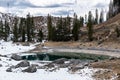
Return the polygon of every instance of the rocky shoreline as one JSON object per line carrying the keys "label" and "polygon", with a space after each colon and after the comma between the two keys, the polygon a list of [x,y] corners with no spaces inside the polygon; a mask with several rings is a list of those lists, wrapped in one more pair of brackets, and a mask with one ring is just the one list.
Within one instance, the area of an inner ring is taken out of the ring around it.
{"label": "rocky shoreline", "polygon": [[[12,54],[11,57],[7,57],[6,55],[0,55],[0,70],[1,70],[3,74],[4,72],[6,77],[7,75],[5,74],[12,74],[16,73],[16,75],[20,73],[24,76],[24,73],[32,73],[37,75],[42,72],[46,74],[51,73],[48,75],[51,75],[53,73],[60,72],[58,71],[64,70],[63,72],[68,74],[72,76],[77,74],[78,76],[82,77],[84,76],[85,78],[81,80],[91,79],[89,80],[119,80],[120,78],[120,71],[119,73],[120,65],[119,67],[120,59],[115,57],[120,54],[116,52],[118,51],[108,50],[109,49],[105,50],[107,51],[103,50],[104,52],[108,52],[114,54],[113,52],[114,52],[118,55],[114,55],[114,58],[113,56],[109,59],[101,61],[97,60],[90,62],[82,62],[81,60],[77,59],[70,59],[62,58],[52,61],[48,62],[44,62],[38,61],[36,62],[38,63],[30,61],[22,60],[20,56],[16,54]],[[51,46],[46,47],[46,45],[37,44],[35,49],[28,51],[31,52],[54,52],[52,51],[61,52],[75,52],[88,51],[84,53],[90,52],[94,52],[94,49],[95,51],[95,53],[98,54],[98,52],[102,52],[98,55],[104,54],[100,49],[96,49],[98,50],[92,48],[93,49],[87,48],[78,48],[74,47],[74,48],[64,46],[60,47],[49,47]],[[1,76],[3,79],[1,80],[4,80],[5,79]],[[94,53],[90,53],[88,54],[92,54]],[[111,55],[110,53],[109,55]]]}
{"label": "rocky shoreline", "polygon": [[[16,73],[20,72],[35,73],[39,70],[44,70],[48,72],[55,72],[60,70],[61,69],[67,69],[67,72],[71,74],[82,74],[81,70],[86,69],[91,69],[92,71],[92,73],[86,73],[88,74],[92,74],[91,78],[92,76],[94,79],[92,80],[119,80],[119,65],[116,64],[120,62],[120,59],[118,58],[112,58],[102,61],[98,61],[84,62],[78,59],[69,59],[63,58],[48,62],[45,62],[37,61],[37,63],[31,63],[31,61],[21,60],[19,55],[14,56],[16,55],[15,54],[10,57],[12,58],[9,58],[6,56],[1,55],[0,58],[1,62],[8,64],[6,68],[6,72],[12,73],[14,72],[18,72]],[[14,60],[16,61],[17,59],[17,63],[16,64],[12,64],[9,62],[14,62]],[[1,69],[3,66],[3,64],[0,64]],[[4,58],[7,60],[5,63],[3,58]]]}
{"label": "rocky shoreline", "polygon": [[34,53],[39,52],[71,52],[82,53],[93,54],[100,55],[104,55],[114,57],[118,57],[119,59],[120,55],[120,50],[118,49],[111,49],[97,48],[76,48],[62,47],[38,47],[40,48],[37,47],[33,50],[29,51],[29,52],[33,53],[36,52]]}

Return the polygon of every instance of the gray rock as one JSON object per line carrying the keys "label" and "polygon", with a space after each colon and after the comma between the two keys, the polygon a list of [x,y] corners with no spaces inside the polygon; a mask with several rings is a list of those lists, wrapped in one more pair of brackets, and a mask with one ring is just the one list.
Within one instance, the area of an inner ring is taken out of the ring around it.
{"label": "gray rock", "polygon": [[21,62],[16,65],[15,68],[23,67],[27,67],[31,65],[30,64],[28,61],[25,60]]}
{"label": "gray rock", "polygon": [[56,66],[52,63],[50,63],[44,66],[46,68],[52,68]]}
{"label": "gray rock", "polygon": [[12,54],[11,58],[18,61],[23,59],[20,57],[22,56],[20,56],[16,54]]}
{"label": "gray rock", "polygon": [[38,66],[37,69],[45,69],[45,66]]}
{"label": "gray rock", "polygon": [[71,59],[70,62],[71,65],[77,65],[81,63],[81,60]]}
{"label": "gray rock", "polygon": [[52,63],[59,64],[64,64],[65,60],[66,61],[68,60],[65,58],[60,58],[62,59],[58,59],[52,62]]}
{"label": "gray rock", "polygon": [[6,68],[6,72],[12,72],[12,68],[11,67],[7,69]]}
{"label": "gray rock", "polygon": [[81,66],[72,66],[67,69],[70,71],[75,72],[79,70],[84,68],[84,65],[79,65]]}
{"label": "gray rock", "polygon": [[70,66],[70,65],[66,63],[67,64],[63,64],[59,65],[59,68],[66,68]]}
{"label": "gray rock", "polygon": [[0,67],[2,67],[2,64],[0,64]]}
{"label": "gray rock", "polygon": [[7,57],[7,55],[2,55],[0,54],[1,57]]}
{"label": "gray rock", "polygon": [[29,42],[26,42],[22,45],[25,46],[30,46]]}
{"label": "gray rock", "polygon": [[110,57],[109,60],[114,60],[118,58],[115,57]]}
{"label": "gray rock", "polygon": [[32,65],[30,66],[26,69],[21,71],[24,72],[33,73],[37,71],[37,70],[36,66]]}

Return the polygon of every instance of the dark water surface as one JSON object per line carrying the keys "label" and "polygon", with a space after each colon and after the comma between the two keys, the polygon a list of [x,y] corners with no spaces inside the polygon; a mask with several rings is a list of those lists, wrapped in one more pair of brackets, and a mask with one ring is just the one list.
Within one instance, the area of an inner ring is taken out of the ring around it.
{"label": "dark water surface", "polygon": [[62,58],[70,59],[74,59],[87,60],[104,60],[109,58],[109,56],[101,55],[89,54],[81,53],[77,53],[63,52],[55,52],[51,53],[23,53],[21,56],[23,60],[40,60],[51,61]]}

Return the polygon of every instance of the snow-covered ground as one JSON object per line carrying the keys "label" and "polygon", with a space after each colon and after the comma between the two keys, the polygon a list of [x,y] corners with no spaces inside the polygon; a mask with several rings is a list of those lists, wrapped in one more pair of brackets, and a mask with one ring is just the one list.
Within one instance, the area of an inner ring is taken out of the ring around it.
{"label": "snow-covered ground", "polygon": [[[67,68],[60,68],[60,70],[55,71],[51,72],[47,71],[44,69],[38,69],[37,72],[33,73],[23,73],[20,68],[16,69],[12,72],[6,72],[6,69],[10,67],[11,65],[15,65],[21,61],[16,61],[9,58],[4,57],[0,57],[0,65],[1,63],[2,67],[0,67],[0,80],[95,80],[92,78],[93,72],[96,70],[87,68],[82,69],[78,72],[73,74],[69,73]],[[0,41],[0,54],[4,55],[9,54],[23,52],[28,51],[35,48],[35,45],[33,44],[29,46],[25,46],[13,44],[12,42],[8,42]],[[41,65],[43,65],[37,62],[29,62],[32,63]]]}
{"label": "snow-covered ground", "polygon": [[1,55],[5,55],[15,53],[25,52],[30,50],[34,49],[36,44],[32,44],[29,46],[23,46],[19,44],[20,45],[13,44],[13,42],[6,42],[2,40],[0,42],[0,53]]}
{"label": "snow-covered ground", "polygon": [[[20,68],[16,69],[12,72],[6,72],[6,69],[10,67],[8,66],[15,65],[21,61],[17,61],[11,60],[9,62],[9,58],[0,57],[1,59],[0,64],[2,64],[2,67],[0,67],[0,80],[92,80],[94,79],[90,76],[92,75],[94,70],[93,69],[89,69],[87,68],[83,69],[80,71],[74,74],[69,73],[67,68],[62,68],[59,70],[51,72],[47,71],[43,69],[38,69],[38,71],[34,73],[25,73],[21,72],[21,69]],[[30,62],[33,63],[35,62]],[[38,64],[41,65],[43,64]],[[37,65],[37,62],[36,63]]]}

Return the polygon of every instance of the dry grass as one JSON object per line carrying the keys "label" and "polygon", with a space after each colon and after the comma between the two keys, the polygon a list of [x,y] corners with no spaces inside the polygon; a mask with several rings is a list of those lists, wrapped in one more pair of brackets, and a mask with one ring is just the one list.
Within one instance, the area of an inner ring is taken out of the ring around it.
{"label": "dry grass", "polygon": [[120,49],[120,45],[119,47],[120,43],[116,42],[114,42],[110,41],[112,42],[108,41],[107,43],[107,41],[99,45],[98,46],[97,41],[89,42],[75,42],[71,41],[69,42],[47,42],[46,41],[45,46],[52,47],[62,47],[75,48],[92,48],[90,47],[95,48],[103,48],[107,49],[105,48],[110,49]]}
{"label": "dry grass", "polygon": [[[109,70],[107,72],[106,70],[102,72],[103,73],[97,72],[95,75],[96,79],[97,78],[101,77],[99,78],[105,78],[105,80],[109,80],[112,76],[116,74],[118,77],[118,79],[116,80],[120,80],[120,59],[116,59],[112,60],[107,60],[99,62],[91,63],[91,65],[90,66],[94,68],[98,68],[107,69]],[[99,79],[98,78],[98,80],[99,80]]]}

